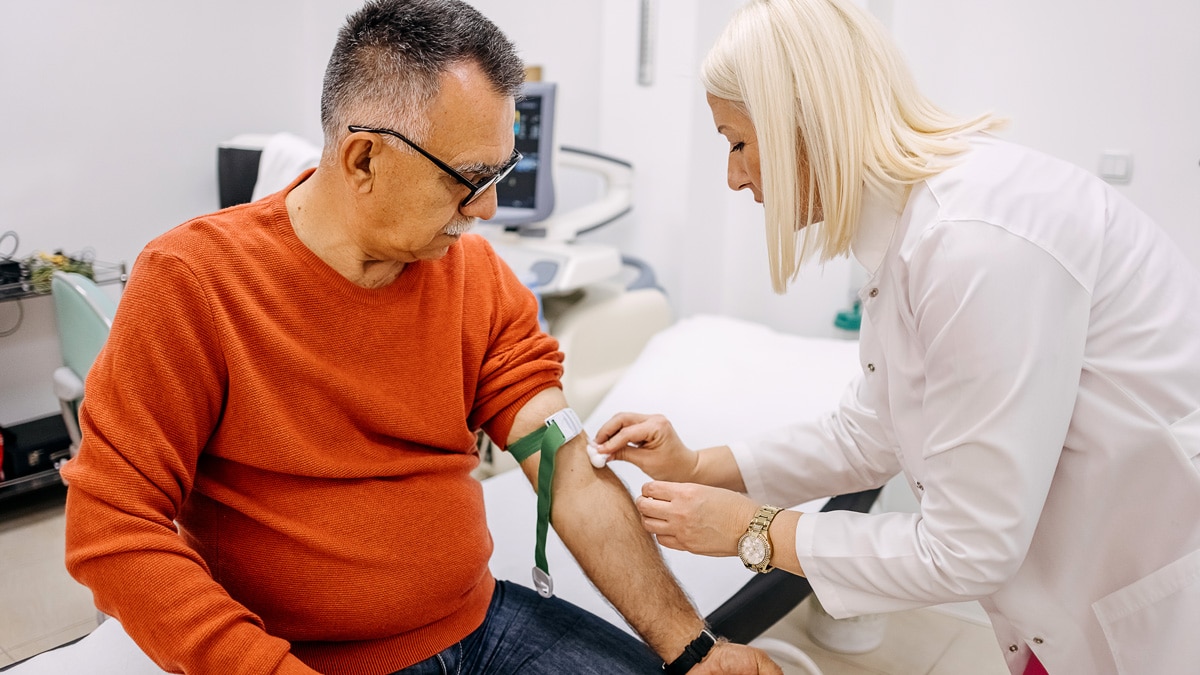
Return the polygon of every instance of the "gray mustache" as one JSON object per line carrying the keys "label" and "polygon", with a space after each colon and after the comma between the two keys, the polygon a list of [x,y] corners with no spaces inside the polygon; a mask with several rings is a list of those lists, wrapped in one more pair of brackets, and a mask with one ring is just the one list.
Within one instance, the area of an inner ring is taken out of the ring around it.
{"label": "gray mustache", "polygon": [[475,218],[468,219],[452,222],[443,228],[442,232],[447,235],[454,236],[464,234],[472,229],[478,219]]}

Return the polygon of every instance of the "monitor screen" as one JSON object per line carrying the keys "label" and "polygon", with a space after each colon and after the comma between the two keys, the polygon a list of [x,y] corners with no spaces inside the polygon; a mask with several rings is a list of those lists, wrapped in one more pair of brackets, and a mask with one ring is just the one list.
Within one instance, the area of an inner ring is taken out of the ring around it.
{"label": "monitor screen", "polygon": [[554,207],[553,169],[555,84],[542,82],[527,82],[523,87],[522,98],[516,102],[514,126],[515,146],[524,156],[511,173],[497,185],[498,210],[496,216],[488,222],[507,225],[519,225],[538,222],[548,218]]}

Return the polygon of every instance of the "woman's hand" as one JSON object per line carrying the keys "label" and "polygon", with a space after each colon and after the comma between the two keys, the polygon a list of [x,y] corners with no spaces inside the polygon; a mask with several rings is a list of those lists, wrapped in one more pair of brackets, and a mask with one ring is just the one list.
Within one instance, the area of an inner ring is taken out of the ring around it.
{"label": "woman's hand", "polygon": [[669,421],[663,415],[646,415],[634,413],[619,413],[606,422],[598,431],[593,440],[597,450],[611,459],[628,461],[656,480],[687,482],[693,480],[698,462],[697,454],[683,444]]}
{"label": "woman's hand", "polygon": [[636,506],[641,515],[644,529],[654,535],[662,546],[707,556],[729,556],[737,554],[737,543],[758,511],[759,505],[744,495],[728,490],[700,485],[654,481],[642,486],[642,494],[636,501]]}

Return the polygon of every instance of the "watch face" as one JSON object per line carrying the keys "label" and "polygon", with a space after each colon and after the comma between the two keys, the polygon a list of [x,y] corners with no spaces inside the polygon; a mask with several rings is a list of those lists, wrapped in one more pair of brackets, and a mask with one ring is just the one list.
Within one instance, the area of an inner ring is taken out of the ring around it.
{"label": "watch face", "polygon": [[746,564],[753,565],[759,565],[766,559],[768,554],[767,543],[763,536],[746,535],[741,538],[738,547],[740,557]]}

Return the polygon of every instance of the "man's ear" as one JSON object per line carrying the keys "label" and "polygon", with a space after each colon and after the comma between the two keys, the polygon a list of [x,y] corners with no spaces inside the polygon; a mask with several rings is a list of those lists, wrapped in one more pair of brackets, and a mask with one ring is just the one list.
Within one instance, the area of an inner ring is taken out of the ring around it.
{"label": "man's ear", "polygon": [[354,193],[366,193],[370,192],[377,177],[378,167],[377,159],[384,149],[384,142],[372,134],[360,132],[351,134],[344,139],[339,147],[338,163],[344,179]]}

